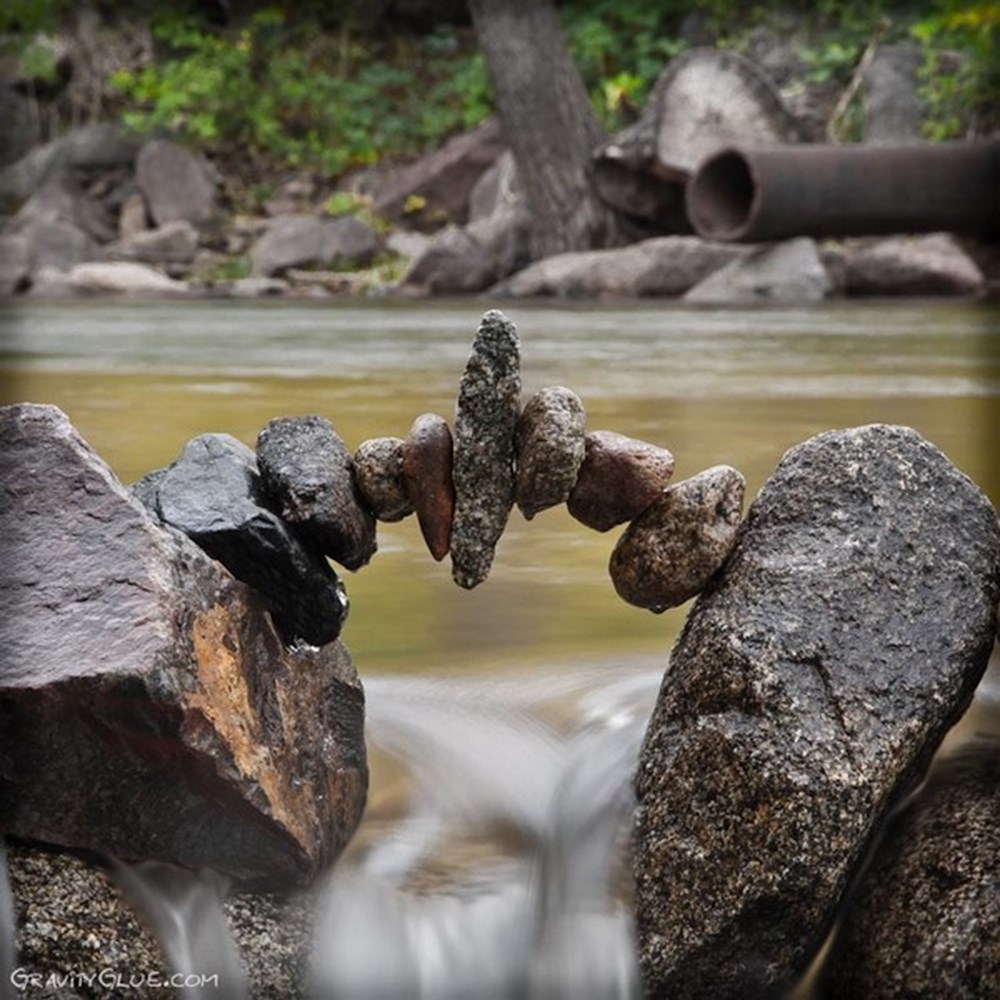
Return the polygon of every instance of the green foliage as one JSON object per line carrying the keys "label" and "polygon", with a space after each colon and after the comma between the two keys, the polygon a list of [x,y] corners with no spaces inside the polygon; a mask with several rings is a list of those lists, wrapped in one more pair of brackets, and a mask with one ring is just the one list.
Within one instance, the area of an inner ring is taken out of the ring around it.
{"label": "green foliage", "polygon": [[930,110],[924,126],[926,136],[935,141],[960,138],[1000,124],[1000,3],[990,2],[967,3],[954,0],[935,0],[932,12],[914,24],[911,31],[924,49],[924,60],[921,72],[922,94]]}
{"label": "green foliage", "polygon": [[312,22],[290,23],[280,10],[259,10],[238,33],[216,31],[189,19],[166,18],[154,30],[164,56],[137,72],[118,72],[111,82],[136,108],[125,117],[127,125],[144,131],[160,126],[187,137],[210,152],[237,147],[262,160],[338,175],[352,166],[375,163],[382,155],[418,152],[458,128],[476,124],[490,111],[488,91],[482,59],[474,50],[458,51],[458,41],[440,33],[409,43],[396,60],[370,50],[345,28],[337,34],[321,33]]}

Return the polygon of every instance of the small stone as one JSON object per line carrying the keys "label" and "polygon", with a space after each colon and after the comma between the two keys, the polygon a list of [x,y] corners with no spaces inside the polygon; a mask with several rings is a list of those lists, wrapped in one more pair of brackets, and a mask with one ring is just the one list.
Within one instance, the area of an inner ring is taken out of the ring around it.
{"label": "small stone", "polygon": [[423,537],[433,558],[440,562],[449,551],[455,504],[455,496],[452,477],[453,461],[453,443],[450,429],[443,417],[428,413],[416,418],[403,447],[402,465],[408,496],[416,512]]}
{"label": "small stone", "polygon": [[[347,613],[347,597],[336,574],[321,554],[304,544],[278,516],[258,503],[261,487],[253,450],[226,434],[203,434],[188,442],[177,461],[165,472],[156,489],[156,508],[163,520],[187,534],[208,554],[223,564],[235,577],[259,592],[280,632],[289,643],[300,638],[318,646],[336,639]],[[148,490],[140,488],[139,493],[149,505]]]}
{"label": "small stone", "polygon": [[589,528],[603,532],[617,525],[634,519],[656,500],[669,481],[674,469],[674,456],[666,449],[613,432],[598,430],[585,435],[585,457],[567,504],[570,514]]}
{"label": "small stone", "polygon": [[453,478],[455,494],[455,511],[450,544],[453,580],[460,586],[469,590],[482,582],[489,573],[496,545],[505,527],[514,499],[515,478],[514,473],[515,434],[521,388],[519,338],[514,324],[499,310],[490,310],[482,317],[460,385],[455,421]]}
{"label": "small stone", "polygon": [[413,513],[413,506],[409,498],[403,473],[403,456],[404,440],[393,437],[381,437],[365,441],[357,449],[354,456],[354,467],[357,485],[362,498],[378,519],[385,522],[396,522]]}
{"label": "small stone", "polygon": [[725,560],[733,545],[741,519],[745,489],[745,478],[730,466],[715,466],[670,487],[626,529],[612,553],[609,570],[616,592],[628,603],[659,613],[682,604],[702,591]]}
{"label": "small stone", "polygon": [[330,422],[319,416],[273,418],[260,433],[257,443],[257,455],[263,487],[270,506],[287,522],[295,526],[318,548],[351,571],[367,564],[376,550],[375,520],[358,495],[351,455]]}
{"label": "small stone", "polygon": [[536,513],[566,501],[575,483],[585,455],[585,416],[582,403],[577,395],[568,388],[557,386],[542,389],[528,401],[518,421],[516,438],[517,448],[515,499],[525,518],[530,521]]}

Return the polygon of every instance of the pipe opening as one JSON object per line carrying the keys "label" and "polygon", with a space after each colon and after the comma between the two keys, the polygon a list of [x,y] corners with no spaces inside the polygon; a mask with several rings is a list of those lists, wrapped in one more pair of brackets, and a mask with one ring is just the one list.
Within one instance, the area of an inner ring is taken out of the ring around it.
{"label": "pipe opening", "polygon": [[726,151],[713,156],[702,165],[689,183],[686,194],[686,205],[689,218],[697,234],[706,239],[729,240],[738,239],[745,233],[753,208],[756,188],[749,164],[743,155],[736,151]]}

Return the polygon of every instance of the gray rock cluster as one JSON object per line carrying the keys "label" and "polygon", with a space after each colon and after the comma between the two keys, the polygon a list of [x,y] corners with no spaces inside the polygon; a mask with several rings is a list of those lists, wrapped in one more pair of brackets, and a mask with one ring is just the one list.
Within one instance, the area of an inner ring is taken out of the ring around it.
{"label": "gray rock cluster", "polygon": [[675,463],[673,455],[663,448],[606,430],[586,431],[584,405],[573,391],[560,385],[542,388],[521,407],[520,349],[517,331],[503,313],[492,309],[482,318],[460,383],[453,431],[444,417],[428,413],[416,418],[406,439],[379,438],[364,442],[353,456],[357,487],[364,502],[378,520],[395,521],[415,511],[428,550],[437,561],[450,554],[454,582],[469,590],[487,578],[498,543],[515,502],[528,521],[545,509],[564,504],[575,519],[600,533],[631,521],[613,554],[609,568],[616,590],[627,602],[656,611],[678,606],[701,590],[726,558],[741,517],[744,485],[742,475],[730,468],[713,469],[668,489]]}

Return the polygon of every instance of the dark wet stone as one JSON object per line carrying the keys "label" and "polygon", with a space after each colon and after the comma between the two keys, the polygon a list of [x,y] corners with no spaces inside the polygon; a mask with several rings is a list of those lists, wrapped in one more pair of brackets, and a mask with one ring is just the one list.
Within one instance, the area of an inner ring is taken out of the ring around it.
{"label": "dark wet stone", "polygon": [[700,593],[720,567],[733,546],[742,514],[746,481],[738,471],[728,466],[715,466],[670,487],[628,526],[613,551],[609,565],[610,576],[619,596],[629,603],[658,613],[679,605]]}
{"label": "dark wet stone", "polygon": [[674,650],[640,756],[633,846],[640,967],[648,995],[712,997],[777,996],[804,971],[832,924],[840,901],[886,814],[919,776],[945,732],[967,705],[991,654],[1000,569],[1000,527],[990,501],[934,447],[909,428],[873,426],[822,434],[788,452],[749,510],[729,559],[695,604]]}
{"label": "dark wet stone", "polygon": [[272,614],[276,626],[288,642],[300,639],[319,646],[338,637],[347,612],[347,598],[339,578],[319,552],[305,545],[282,519],[260,504],[261,488],[253,451],[230,435],[205,433],[188,442],[176,462],[164,473],[157,492],[157,506],[162,519],[185,533],[240,580],[257,590]]}
{"label": "dark wet stone", "polygon": [[[337,641],[319,649],[285,646],[275,631],[261,598],[181,533],[152,518],[55,407],[27,404],[0,409],[0,487],[4,557],[0,562],[0,827],[8,835],[129,859],[160,859],[195,869],[210,867],[246,885],[288,887],[308,883],[337,856],[358,825],[368,783],[363,734],[363,695],[346,649]],[[167,472],[161,498],[170,510],[169,481],[177,466]],[[185,472],[209,471],[194,462]],[[223,515],[201,508],[206,519]]]}
{"label": "dark wet stone", "polygon": [[397,522],[414,512],[408,495],[403,470],[403,440],[395,437],[381,437],[362,442],[355,453],[353,462],[357,486],[363,501],[379,520],[386,522]]}
{"label": "dark wet stone", "polygon": [[938,997],[961,1000],[1000,996],[1000,887],[996,881],[1000,865],[1000,746],[993,738],[970,745],[934,767],[927,785],[890,827],[849,906],[838,940],[826,965],[827,981],[823,997],[881,1000],[902,997]]}
{"label": "dark wet stone", "polygon": [[322,551],[348,569],[355,570],[367,564],[376,550],[375,521],[358,494],[351,455],[330,422],[319,416],[273,418],[260,433],[257,442],[257,457],[264,494],[270,507]]}
{"label": "dark wet stone", "polygon": [[450,429],[445,419],[434,414],[424,414],[416,418],[404,443],[402,464],[408,495],[415,510],[423,537],[433,558],[439,562],[449,551],[455,503],[455,496],[452,477],[453,461],[453,443]]}
{"label": "dark wet stone", "polygon": [[518,420],[516,439],[517,446],[515,499],[525,518],[531,520],[536,513],[566,501],[575,483],[585,454],[584,437],[585,415],[582,403],[573,390],[560,386],[544,388],[529,399]]}
{"label": "dark wet stone", "polygon": [[570,514],[586,526],[602,532],[637,517],[656,499],[667,485],[674,470],[674,456],[666,449],[610,431],[596,430],[585,435],[585,457],[567,503]]}
{"label": "dark wet stone", "polygon": [[454,466],[455,512],[450,545],[453,580],[468,590],[482,582],[489,573],[496,545],[505,527],[514,498],[514,470],[515,436],[521,387],[519,338],[515,327],[500,311],[492,310],[483,315],[460,385],[454,432]]}

